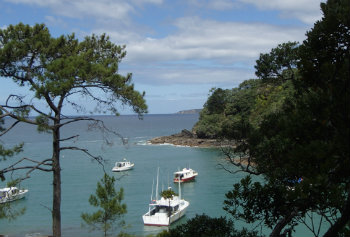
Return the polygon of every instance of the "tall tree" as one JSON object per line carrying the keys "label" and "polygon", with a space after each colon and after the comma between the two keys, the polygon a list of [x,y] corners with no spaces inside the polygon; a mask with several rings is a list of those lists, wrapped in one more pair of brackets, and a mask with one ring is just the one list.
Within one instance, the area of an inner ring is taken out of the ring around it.
{"label": "tall tree", "polygon": [[[40,161],[24,158],[23,159],[32,162],[32,165],[19,167],[20,161],[0,171],[1,177],[8,172],[26,168],[28,178],[32,171],[37,170],[53,173],[52,233],[56,237],[61,237],[61,175],[60,152],[64,150],[79,150],[101,162],[101,157],[91,155],[86,148],[71,146],[62,146],[60,142],[71,140],[79,135],[61,138],[61,129],[65,126],[80,121],[89,121],[94,123],[109,132],[101,120],[85,116],[68,116],[64,114],[63,109],[69,106],[81,113],[106,112],[114,114],[118,114],[117,106],[121,104],[129,106],[140,116],[147,111],[144,95],[135,90],[131,80],[131,73],[125,76],[118,74],[118,65],[126,54],[124,46],[114,45],[106,35],[98,36],[94,35],[86,37],[83,41],[79,41],[73,34],[55,38],[51,36],[47,27],[41,23],[33,26],[20,24],[9,26],[5,29],[0,29],[0,72],[1,80],[10,79],[19,86],[29,88],[27,97],[10,94],[4,104],[0,105],[4,117],[12,117],[15,122],[9,128],[15,127],[20,122],[34,125],[42,132],[48,132],[52,134],[52,157]],[[96,107],[92,108],[77,101],[80,96],[95,103]],[[29,117],[31,113],[35,118]]]}
{"label": "tall tree", "polygon": [[[114,227],[116,221],[124,215],[127,211],[126,204],[121,203],[124,197],[124,192],[122,187],[117,193],[115,187],[115,183],[116,179],[110,176],[105,173],[103,178],[97,184],[96,195],[91,195],[89,199],[90,204],[95,207],[101,208],[95,212],[91,214],[86,213],[82,213],[81,217],[88,226],[93,230],[97,229],[103,231],[105,237],[109,235],[108,234]],[[122,225],[123,223],[121,220],[120,222]]]}
{"label": "tall tree", "polygon": [[[264,182],[253,182],[249,176],[234,186],[233,190],[227,194],[224,208],[237,218],[244,218],[247,222],[262,221],[267,226],[273,228],[271,236],[282,236],[284,232],[290,232],[298,223],[309,224],[305,219],[316,213],[323,221],[327,222],[329,227],[324,236],[339,236],[350,220],[350,160],[349,139],[350,109],[349,105],[350,57],[350,2],[346,0],[330,0],[320,5],[324,15],[321,21],[316,22],[313,29],[307,33],[307,38],[298,50],[299,59],[298,64],[299,75],[294,82],[296,92],[292,99],[286,101],[282,110],[265,117],[259,128],[250,133],[247,138],[248,146],[244,149],[256,165],[249,172],[263,175]],[[320,236],[320,231],[312,226],[308,226],[313,232],[315,236]],[[296,182],[301,176],[304,180],[300,183]]]}

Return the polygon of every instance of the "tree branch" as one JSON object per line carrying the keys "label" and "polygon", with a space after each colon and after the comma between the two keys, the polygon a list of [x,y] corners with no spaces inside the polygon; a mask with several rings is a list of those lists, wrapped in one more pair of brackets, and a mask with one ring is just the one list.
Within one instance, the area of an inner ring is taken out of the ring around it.
{"label": "tree branch", "polygon": [[104,165],[103,163],[104,159],[100,156],[95,156],[91,154],[88,150],[88,149],[79,148],[79,147],[70,146],[68,147],[62,147],[61,146],[60,151],[65,150],[73,150],[80,151],[84,153],[90,157],[98,162],[102,167],[104,172],[105,172]]}
{"label": "tree branch", "polygon": [[[48,159],[41,161],[39,161],[33,160],[25,157],[21,159],[13,164],[2,170],[0,170],[0,176],[3,180],[4,178],[4,174],[10,172],[17,171],[15,170],[20,170],[29,169],[26,174],[25,177],[20,179],[21,181],[30,177],[30,173],[37,169],[43,171],[47,172],[51,172],[53,168],[49,169],[40,167],[43,165],[46,166],[52,166],[52,164],[46,162],[51,162],[52,160],[53,159]],[[23,162],[24,161],[29,161],[38,165],[31,166],[29,165],[26,166],[16,167],[15,166]]]}
{"label": "tree branch", "polygon": [[59,142],[70,140],[78,137],[81,135],[75,135],[70,137],[58,140],[61,141]]}
{"label": "tree branch", "polygon": [[16,120],[18,121],[16,121],[10,126],[0,133],[0,137],[7,133],[8,132],[17,125],[20,121]]}
{"label": "tree branch", "polygon": [[4,111],[6,115],[6,116],[3,117],[10,117],[15,119],[21,122],[24,122],[29,124],[38,125],[35,121],[25,118],[21,117],[9,112],[4,106],[0,105],[0,110]]}
{"label": "tree branch", "polygon": [[350,184],[349,187],[347,191],[348,195],[347,194],[347,199],[345,202],[345,204],[343,210],[342,210],[340,218],[337,219],[337,220],[328,230],[323,236],[324,237],[328,237],[337,236],[337,235],[345,225],[349,222],[350,218]]}
{"label": "tree branch", "polygon": [[244,172],[255,175],[260,175],[261,173],[256,171],[252,164],[252,162],[250,156],[246,157],[241,156],[243,155],[239,155],[239,159],[233,157],[232,154],[232,148],[222,147],[221,149],[223,153],[227,158],[230,163],[235,166],[239,168],[241,170],[235,171],[231,171],[223,166],[224,165],[219,164],[220,167],[221,165],[223,169],[229,172],[234,174],[240,172]]}
{"label": "tree branch", "polygon": [[[24,97],[17,95],[10,94],[7,99],[4,107],[12,109],[23,109],[27,107],[31,108],[32,109],[38,113],[42,115],[46,115],[47,117],[47,114],[38,109],[33,105],[29,104],[25,104],[22,99]],[[21,106],[10,106],[9,104],[9,100],[13,97],[15,97],[15,100],[18,100]]]}

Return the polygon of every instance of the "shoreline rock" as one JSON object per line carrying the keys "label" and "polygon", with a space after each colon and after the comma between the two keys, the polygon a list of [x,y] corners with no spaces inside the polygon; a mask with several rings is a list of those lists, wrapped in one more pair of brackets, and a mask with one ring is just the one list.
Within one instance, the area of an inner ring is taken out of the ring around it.
{"label": "shoreline rock", "polygon": [[171,144],[179,146],[201,147],[202,148],[218,148],[222,147],[222,143],[218,141],[215,139],[208,139],[198,138],[195,134],[190,131],[186,129],[184,129],[179,133],[168,136],[166,136],[156,137],[148,141],[152,144]]}

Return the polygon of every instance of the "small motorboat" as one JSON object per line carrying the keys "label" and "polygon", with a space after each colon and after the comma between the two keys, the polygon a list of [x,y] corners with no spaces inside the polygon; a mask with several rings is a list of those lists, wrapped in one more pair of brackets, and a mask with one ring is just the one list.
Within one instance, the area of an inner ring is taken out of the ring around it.
{"label": "small motorboat", "polygon": [[27,189],[19,189],[16,187],[6,187],[8,188],[4,188],[0,189],[0,203],[4,203],[13,201],[21,199],[25,197],[25,196],[28,191]]}
{"label": "small motorboat", "polygon": [[175,172],[174,175],[175,175],[174,180],[175,183],[180,182],[180,183],[187,182],[194,180],[195,178],[198,174],[198,172],[197,172],[192,169],[183,168],[183,170]]}
{"label": "small motorboat", "polygon": [[114,168],[113,166],[112,171],[116,172],[125,171],[132,169],[133,169],[134,165],[134,163],[132,163],[129,161],[127,161],[124,157],[124,160],[119,162],[116,162]]}

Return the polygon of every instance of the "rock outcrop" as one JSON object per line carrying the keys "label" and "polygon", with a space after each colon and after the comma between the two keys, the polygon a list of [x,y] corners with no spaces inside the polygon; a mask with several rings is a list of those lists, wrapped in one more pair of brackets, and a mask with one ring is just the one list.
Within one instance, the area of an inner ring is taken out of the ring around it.
{"label": "rock outcrop", "polygon": [[171,144],[180,146],[201,147],[205,147],[207,148],[212,147],[220,147],[221,145],[222,144],[215,139],[206,139],[198,138],[195,134],[190,131],[186,129],[185,129],[180,132],[180,133],[167,136],[158,137],[154,138],[149,141],[152,144]]}

